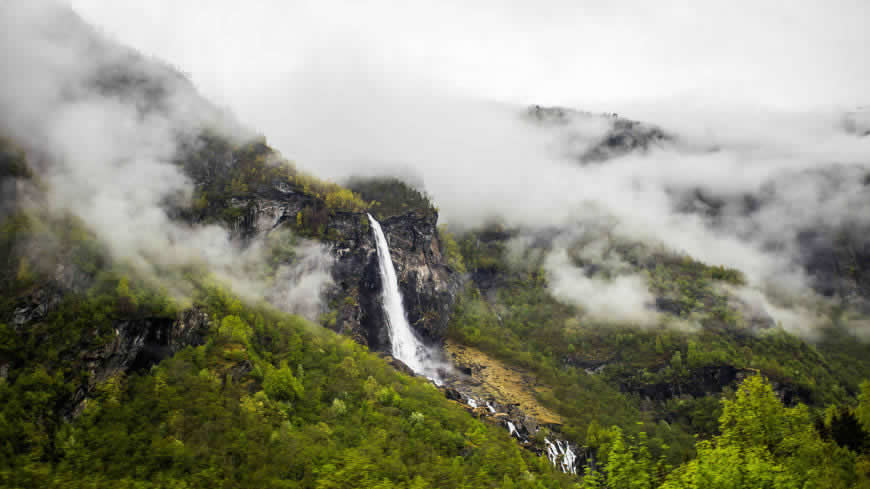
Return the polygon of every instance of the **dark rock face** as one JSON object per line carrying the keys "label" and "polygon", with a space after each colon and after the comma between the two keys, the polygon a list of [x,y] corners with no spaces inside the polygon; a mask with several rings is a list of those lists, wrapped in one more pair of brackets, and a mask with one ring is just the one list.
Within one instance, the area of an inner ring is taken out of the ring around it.
{"label": "dark rock face", "polygon": [[[450,270],[441,251],[436,229],[437,216],[422,216],[412,213],[386,219],[381,225],[388,242],[409,322],[422,337],[430,342],[439,342],[444,338],[449,314],[460,286],[460,277]],[[332,274],[336,285],[329,295],[343,299],[335,325],[337,331],[347,333],[373,350],[388,350],[389,342],[381,300],[382,286],[375,242],[366,216],[361,214],[335,215],[329,225],[338,228],[343,238],[333,243],[332,252],[336,259]]]}
{"label": "dark rock face", "polygon": [[48,315],[48,313],[56,309],[60,303],[63,297],[62,290],[52,284],[45,287],[40,288],[18,301],[13,311],[11,323],[16,329],[25,327],[30,324],[40,321]]}
{"label": "dark rock face", "polygon": [[656,126],[621,117],[615,113],[594,113],[561,107],[546,107],[534,104],[527,109],[526,116],[537,124],[550,127],[557,126],[568,126],[574,121],[580,119],[601,119],[609,125],[607,132],[599,139],[592,142],[591,146],[576,157],[582,164],[599,163],[634,152],[645,152],[664,143],[675,142],[676,138]]}
{"label": "dark rock face", "polygon": [[437,217],[422,217],[411,214],[387,219],[385,228],[396,268],[404,305],[410,324],[427,339],[439,342],[445,335],[450,312],[459,289],[459,277],[448,267],[446,258],[442,254],[436,227]]}
{"label": "dark rock face", "polygon": [[707,366],[692,370],[688,378],[675,383],[665,383],[632,385],[626,384],[621,385],[622,390],[639,394],[643,398],[655,401],[663,401],[675,397],[687,395],[695,397],[702,397],[711,393],[720,393],[727,386],[732,386],[747,376],[750,373],[729,365]]}
{"label": "dark rock face", "polygon": [[[622,391],[634,393],[647,400],[658,402],[665,401],[673,398],[687,396],[698,398],[711,394],[721,393],[726,387],[736,388],[746,378],[756,374],[753,369],[743,369],[728,365],[711,366],[692,369],[687,377],[674,382],[663,382],[654,384],[623,382],[618,385]],[[785,405],[792,406],[799,402],[813,405],[814,399],[810,391],[798,385],[772,381],[774,391]]]}
{"label": "dark rock face", "polygon": [[148,318],[121,320],[114,323],[114,339],[96,349],[84,349],[80,351],[78,360],[84,364],[89,375],[87,384],[80,385],[74,393],[71,405],[73,414],[78,414],[83,407],[82,403],[97,384],[118,374],[138,371],[147,369],[188,346],[198,346],[204,344],[207,333],[211,325],[208,315],[204,312],[195,308],[182,312],[176,319],[162,318]]}
{"label": "dark rock face", "polygon": [[87,290],[92,278],[77,267],[69,264],[58,264],[54,271],[53,279],[36,288],[29,293],[17,299],[13,308],[11,316],[7,321],[17,329],[36,323],[42,320],[50,313],[58,308],[66,295],[81,293]]}
{"label": "dark rock face", "polygon": [[[114,336],[108,341],[96,341],[97,332],[85,334],[73,348],[61,353],[61,361],[78,366],[87,374],[87,381],[77,384],[71,397],[61,408],[68,415],[77,415],[84,406],[83,402],[93,391],[98,384],[117,375],[147,369],[187,346],[197,346],[205,343],[206,335],[210,327],[210,320],[204,312],[194,308],[184,311],[175,318],[128,318],[116,320],[110,325]],[[67,297],[74,297],[78,293],[76,287],[52,281],[20,299],[11,313],[11,323],[16,332],[21,335],[40,334],[40,323],[56,311]],[[0,357],[0,369],[6,377],[10,371],[22,366],[5,362]]]}
{"label": "dark rock face", "polygon": [[408,366],[402,361],[387,354],[381,354],[384,359],[396,370],[405,374],[412,377],[416,376],[416,373]]}
{"label": "dark rock face", "polygon": [[[367,216],[363,213],[324,211],[325,225],[322,241],[328,244],[335,261],[331,272],[335,285],[326,295],[337,312],[333,329],[349,336],[373,350],[389,350],[389,342],[381,300],[382,287],[375,243]],[[381,224],[388,242],[409,322],[422,337],[430,342],[439,342],[444,338],[449,314],[461,284],[461,278],[448,267],[437,233],[437,214],[412,212],[385,219]],[[297,213],[317,205],[311,197],[288,189],[273,188],[257,197],[233,200],[232,207],[246,210],[233,226],[234,233],[242,239],[250,239],[295,221]]]}
{"label": "dark rock face", "polygon": [[798,235],[798,244],[801,251],[803,262],[817,292],[828,297],[839,297],[847,305],[852,306],[864,313],[870,313],[870,237],[870,230],[865,226],[852,226],[838,231],[820,229],[804,231]]}
{"label": "dark rock face", "polygon": [[457,401],[462,401],[462,397],[460,393],[454,388],[445,388],[444,392],[447,399]]}
{"label": "dark rock face", "polygon": [[611,129],[602,140],[585,152],[579,159],[584,163],[592,163],[604,161],[636,151],[647,151],[652,147],[663,142],[673,139],[659,128],[636,121],[614,117]]}
{"label": "dark rock face", "polygon": [[242,216],[234,222],[232,232],[242,239],[249,239],[268,232],[276,228],[287,220],[294,220],[297,214],[307,207],[312,206],[314,201],[312,197],[299,193],[288,188],[275,187],[269,189],[266,196],[260,197],[230,199],[229,207],[243,210]]}
{"label": "dark rock face", "polygon": [[660,312],[668,313],[679,317],[682,313],[684,309],[677,300],[665,297],[655,297],[655,309]]}
{"label": "dark rock face", "polygon": [[817,400],[813,395],[811,391],[799,385],[774,381],[772,384],[773,391],[786,406],[793,406],[799,403],[810,405],[816,404]]}
{"label": "dark rock face", "polygon": [[149,318],[121,321],[116,324],[116,340],[104,349],[107,369],[136,371],[149,368],[186,346],[197,346],[205,343],[205,334],[209,327],[210,322],[207,314],[196,309],[185,310],[176,320],[161,318]]}

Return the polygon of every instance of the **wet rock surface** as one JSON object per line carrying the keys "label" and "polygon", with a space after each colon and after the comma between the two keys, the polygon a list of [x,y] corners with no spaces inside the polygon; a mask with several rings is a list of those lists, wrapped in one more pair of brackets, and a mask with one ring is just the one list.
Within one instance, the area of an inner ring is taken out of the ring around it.
{"label": "wet rock surface", "polygon": [[[454,368],[442,375],[445,384],[440,388],[447,398],[459,402],[474,416],[502,427],[525,448],[541,456],[545,456],[563,472],[577,474],[586,459],[576,454],[584,453],[581,448],[560,435],[561,421],[560,417],[539,403],[535,397],[536,389],[544,387],[538,385],[533,375],[520,369],[509,367],[474,348],[458,345],[448,341],[445,348],[446,354]],[[543,436],[544,428],[549,435]]]}
{"label": "wet rock surface", "polygon": [[[463,279],[448,266],[437,232],[438,213],[413,211],[384,219],[380,223],[388,242],[409,323],[427,343],[439,343],[443,340],[452,307]],[[331,273],[335,286],[327,292],[330,308],[338,311],[334,323],[327,326],[377,351],[389,351],[389,341],[380,300],[382,286],[378,271],[377,250],[365,212],[324,211],[325,220],[322,241],[327,244],[335,261]],[[283,227],[290,228],[299,212],[319,204],[312,197],[286,189],[275,188],[248,199],[233,199],[232,206],[245,211],[232,226],[234,234],[242,240],[249,240]]]}

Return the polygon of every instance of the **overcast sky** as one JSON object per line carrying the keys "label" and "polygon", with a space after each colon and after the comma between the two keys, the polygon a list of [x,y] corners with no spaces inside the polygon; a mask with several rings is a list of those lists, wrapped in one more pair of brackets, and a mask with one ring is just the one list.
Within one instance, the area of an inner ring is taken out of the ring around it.
{"label": "overcast sky", "polygon": [[595,110],[618,110],[640,103],[750,104],[785,109],[848,107],[870,103],[870,58],[866,51],[870,43],[870,2],[863,0],[734,0],[724,1],[500,0],[364,1],[232,0],[70,0],[75,8],[87,19],[121,41],[173,63],[188,73],[206,94],[254,123],[268,102],[257,95],[273,93],[312,70],[343,76],[347,64],[358,64],[378,78],[402,78],[470,95],[511,102],[572,105]]}

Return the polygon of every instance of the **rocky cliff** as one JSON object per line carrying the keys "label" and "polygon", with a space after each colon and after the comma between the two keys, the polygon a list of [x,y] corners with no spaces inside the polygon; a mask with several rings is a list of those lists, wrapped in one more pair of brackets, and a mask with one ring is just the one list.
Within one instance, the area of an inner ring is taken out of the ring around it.
{"label": "rocky cliff", "polygon": [[[349,199],[350,191],[297,172],[293,166],[263,142],[258,141],[239,147],[217,137],[206,135],[185,145],[178,162],[193,179],[202,198],[209,197],[199,208],[178,210],[179,216],[193,222],[218,221],[230,228],[234,236],[244,244],[280,230],[325,243],[335,260],[331,273],[335,286],[327,291],[328,306],[323,309],[325,325],[375,350],[387,351],[389,346],[379,299],[381,285],[377,270],[377,254],[364,206],[334,204],[339,195]],[[443,339],[450,310],[462,279],[448,264],[437,231],[438,213],[419,191],[395,179],[368,181],[356,180],[375,217],[381,224],[388,241],[410,323],[429,342],[438,342]]]}
{"label": "rocky cliff", "polygon": [[[535,123],[552,126],[567,126],[578,120],[598,120],[605,126],[604,133],[595,137],[583,152],[574,156],[582,165],[600,163],[635,152],[643,153],[668,143],[676,143],[676,137],[656,126],[622,117],[615,113],[607,113],[597,114],[560,107],[546,107],[535,105],[527,109],[527,117]],[[570,138],[585,137],[580,133],[572,133]]]}
{"label": "rocky cliff", "polygon": [[[211,325],[210,317],[198,308],[187,309],[173,317],[142,315],[121,315],[104,323],[95,318],[74,335],[78,325],[70,325],[66,338],[61,338],[51,325],[63,320],[63,314],[75,311],[82,299],[83,292],[72,280],[88,280],[70,266],[59,266],[55,279],[38,285],[28,294],[15,300],[10,317],[0,317],[0,323],[8,319],[16,344],[62,344],[53,358],[47,358],[43,366],[61,370],[81,372],[82,376],[69,380],[69,395],[64,399],[61,411],[74,416],[84,407],[84,402],[99,384],[119,375],[146,370],[185,347],[204,344]],[[13,369],[24,368],[32,360],[13,353],[0,356],[0,378],[6,378]]]}
{"label": "rocky cliff", "polygon": [[[331,273],[335,285],[326,292],[332,316],[325,319],[326,325],[338,332],[348,335],[373,350],[389,351],[389,342],[380,301],[381,286],[374,240],[365,212],[327,211],[320,239],[326,244],[335,260]],[[425,340],[435,343],[443,340],[450,311],[461,283],[461,277],[450,268],[443,254],[437,230],[438,213],[413,211],[380,220],[389,244],[409,322]],[[275,230],[286,229],[297,232],[297,217],[309,209],[318,209],[322,204],[316,199],[293,190],[276,188],[267,196],[232,200],[232,206],[245,211],[232,226],[243,239],[252,239]]]}
{"label": "rocky cliff", "polygon": [[[6,352],[6,344],[32,344],[50,329],[60,358],[45,359],[51,365],[69,364],[67,370],[86,373],[74,382],[63,411],[74,414],[98,384],[119,374],[146,369],[187,346],[204,344],[213,319],[196,307],[170,313],[126,307],[123,301],[100,303],[92,297],[101,267],[108,266],[108,253],[90,238],[80,243],[53,243],[37,254],[32,247],[38,229],[14,220],[6,220],[0,245],[0,337],[0,376],[6,377],[29,360]],[[326,291],[319,320],[326,326],[378,352],[391,350],[380,303],[381,285],[373,235],[365,212],[329,205],[329,194],[285,175],[273,178],[277,167],[263,162],[275,153],[261,141],[235,148],[225,141],[214,140],[197,151],[181,151],[178,162],[193,181],[204,205],[167,206],[169,216],[195,225],[207,223],[224,225],[239,246],[245,248],[259,239],[270,236],[289,240],[286,247],[292,248],[300,236],[323,244],[333,258],[329,272],[333,283]],[[448,318],[462,278],[447,265],[437,230],[438,213],[430,209],[411,209],[392,216],[379,216],[394,261],[409,322],[428,341],[435,344],[444,338]],[[62,335],[53,334],[66,311],[91,307],[103,309],[93,313],[106,320],[71,327]],[[15,169],[27,163],[17,155],[13,165],[4,157],[0,185],[18,188],[29,173]],[[19,201],[4,192],[4,215],[15,215]],[[235,185],[241,167],[264,178]],[[349,192],[336,185],[308,179],[333,193]],[[86,227],[74,224],[77,235],[87,236]],[[33,279],[25,279],[32,267],[39,268]],[[291,253],[282,259],[290,263],[294,258]],[[115,283],[106,285],[114,295]]]}

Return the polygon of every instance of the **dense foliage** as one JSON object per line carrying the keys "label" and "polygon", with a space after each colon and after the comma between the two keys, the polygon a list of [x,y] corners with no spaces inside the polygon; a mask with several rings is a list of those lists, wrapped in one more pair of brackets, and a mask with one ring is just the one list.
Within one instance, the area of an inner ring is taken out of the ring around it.
{"label": "dense foliage", "polygon": [[82,415],[69,424],[63,423],[52,408],[66,395],[63,375],[40,368],[18,371],[0,385],[2,432],[5,443],[0,481],[15,487],[91,487],[95,485],[119,487],[437,487],[456,487],[464,483],[493,488],[509,477],[523,487],[556,487],[558,479],[549,469],[509,440],[501,430],[483,424],[446,400],[432,385],[397,374],[382,361],[348,340],[310,331],[300,320],[263,309],[244,308],[215,288],[203,297],[216,317],[227,313],[208,345],[186,350],[148,372],[112,379],[99,386],[99,397],[89,401]]}
{"label": "dense foliage", "polygon": [[179,153],[178,163],[197,185],[192,207],[185,212],[198,221],[216,220],[232,226],[247,212],[254,196],[274,197],[276,192],[294,192],[306,197],[309,203],[299,214],[299,230],[311,236],[323,236],[329,213],[339,211],[361,212],[369,208],[370,204],[354,192],[335,183],[322,180],[298,170],[293,163],[285,159],[262,141],[235,144],[225,138],[206,131],[193,141],[187,143]]}
{"label": "dense foliage", "polygon": [[[617,426],[602,434],[608,453],[606,466],[599,471],[586,470],[583,487],[589,489],[599,488],[622,489],[714,489],[813,488],[862,488],[870,485],[870,473],[867,469],[870,455],[865,447],[856,451],[826,439],[821,435],[808,408],[804,405],[787,408],[776,396],[769,382],[758,375],[744,381],[733,398],[723,400],[722,414],[719,418],[721,434],[709,440],[699,441],[696,446],[697,456],[689,462],[669,472],[670,468],[652,458],[648,449],[645,432],[628,439]],[[870,436],[859,428],[863,443],[870,441]],[[867,408],[866,400],[862,399],[857,411]]]}
{"label": "dense foliage", "polygon": [[[643,275],[668,314],[661,324],[650,326],[604,322],[553,298],[540,252],[510,250],[511,231],[496,227],[459,236],[441,227],[437,237],[450,268],[473,279],[461,293],[450,319],[449,337],[535,375],[538,401],[562,418],[561,435],[579,444],[586,475],[581,479],[556,472],[545,458],[521,447],[503,428],[475,419],[428,382],[402,374],[360,345],[267,305],[241,300],[222,282],[196,266],[159,268],[160,280],[144,276],[127,263],[115,261],[79,219],[29,210],[4,213],[0,226],[0,487],[266,487],[295,488],[386,487],[627,488],[869,488],[870,476],[870,356],[867,349],[841,330],[836,315],[821,340],[815,345],[743,316],[728,297],[728,287],[745,283],[740,272],[678,255],[614,244],[624,261]],[[290,225],[295,234],[274,232],[264,240],[263,261],[245,265],[249,274],[268,281],[279,265],[294,262],[300,235],[330,240],[329,220],[340,215],[367,232],[366,209],[381,217],[408,212],[438,213],[426,195],[397,180],[356,181],[350,189],[304,176],[260,142],[239,146],[205,135],[181,163],[197,183],[196,200],[180,214],[192,220],[234,222],[247,212],[248,197],[286,191],[302,194],[307,203]],[[156,322],[179,324],[193,311],[208,318],[202,346],[190,346],[160,361],[127,366],[108,378],[95,378],[94,367],[114,353],[122,324]],[[21,153],[0,144],[0,179],[33,178]],[[18,321],[17,315],[37,301],[51,304],[36,320]],[[589,257],[572,251],[571,258],[577,266],[590,266]],[[689,331],[677,327],[688,322],[698,326]]]}
{"label": "dense foliage", "polygon": [[[834,348],[834,331],[816,347],[775,327],[759,328],[730,305],[725,290],[717,282],[738,285],[744,281],[741,273],[720,267],[711,267],[690,258],[656,252],[634,260],[655,295],[677,305],[660,325],[640,327],[623,323],[608,323],[586,316],[580,308],[559,302],[550,294],[548,281],[537,249],[528,250],[518,259],[510,244],[513,235],[504,229],[490,228],[465,235],[459,243],[463,259],[474,280],[464,292],[450,320],[450,336],[459,343],[472,345],[513,365],[531,370],[548,389],[538,392],[538,401],[564,418],[563,432],[570,438],[599,453],[598,460],[607,463],[608,452],[602,442],[611,431],[601,426],[618,426],[626,438],[637,441],[643,432],[645,448],[661,467],[677,465],[690,459],[702,445],[695,446],[694,435],[707,439],[720,435],[721,399],[731,396],[740,379],[762,372],[790,404],[803,400],[816,408],[808,423],[820,417],[819,410],[830,403],[845,404],[870,372],[865,363],[867,347],[854,342],[845,349]],[[679,328],[679,321],[691,321],[700,326],[688,331]],[[848,342],[843,335],[836,345]]]}
{"label": "dense foliage", "polygon": [[431,199],[426,193],[399,179],[392,177],[366,178],[356,177],[347,181],[346,186],[365,200],[371,202],[370,208],[378,219],[384,219],[392,216],[404,214],[412,211],[424,214],[436,213],[437,211]]}
{"label": "dense foliage", "polygon": [[[56,233],[61,224],[51,223],[51,235],[85,272],[81,290],[64,292],[64,299],[43,318],[23,329],[10,323],[18,300],[52,281],[39,267],[4,282],[0,329],[0,485],[7,487],[450,487],[561,487],[569,479],[555,472],[546,461],[521,448],[501,429],[475,419],[427,382],[398,373],[384,361],[353,342],[263,304],[245,304],[202,270],[188,269],[180,272],[193,288],[182,302],[136,277],[121,263],[112,263],[87,231],[70,222],[68,234]],[[165,319],[180,320],[182,311],[193,308],[208,313],[210,324],[206,345],[185,349],[157,365],[99,381],[78,415],[69,417],[78,388],[89,385],[90,366],[84,352],[99,352],[114,343],[120,321]],[[3,223],[4,267],[24,258],[16,243],[32,240],[50,223],[16,215]]]}

